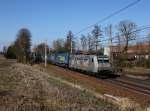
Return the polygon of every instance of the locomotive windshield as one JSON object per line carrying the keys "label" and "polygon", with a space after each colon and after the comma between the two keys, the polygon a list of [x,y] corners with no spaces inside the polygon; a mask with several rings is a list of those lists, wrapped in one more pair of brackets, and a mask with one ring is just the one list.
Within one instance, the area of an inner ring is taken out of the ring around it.
{"label": "locomotive windshield", "polygon": [[109,63],[109,59],[107,58],[98,58],[98,63]]}

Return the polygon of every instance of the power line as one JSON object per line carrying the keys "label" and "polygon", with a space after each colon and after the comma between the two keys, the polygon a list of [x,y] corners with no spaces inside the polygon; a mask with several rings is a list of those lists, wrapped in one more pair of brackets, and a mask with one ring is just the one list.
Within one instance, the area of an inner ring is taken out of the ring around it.
{"label": "power line", "polygon": [[[131,34],[137,32],[144,31],[142,30],[150,29],[150,25],[145,25],[147,26],[142,26],[138,28],[138,29],[133,31],[128,34]],[[98,43],[102,42],[100,43],[104,45],[104,43],[106,47],[107,45],[105,41],[109,41],[110,39],[109,38],[101,41],[99,41],[101,40],[97,41]],[[116,40],[118,39],[116,37],[118,36],[115,36],[111,38],[116,41],[111,42],[114,44],[115,43],[120,43]],[[130,39],[130,41],[141,39],[143,38],[137,38],[135,39]],[[94,42],[93,41],[91,46],[94,46],[96,42]],[[121,41],[119,42],[121,43],[126,42],[123,40]],[[150,38],[150,37],[145,37],[142,39],[146,38]],[[140,34],[139,36],[141,36]],[[145,36],[144,34],[143,36]],[[121,36],[121,35],[120,34],[120,36]]]}
{"label": "power line", "polygon": [[105,17],[99,21],[94,24],[91,25],[85,28],[74,34],[74,36],[75,36],[88,29],[92,27],[97,24],[101,23],[114,16],[129,8],[141,1],[142,0],[137,0],[135,1],[120,9]]}
{"label": "power line", "polygon": [[[139,27],[138,29],[133,31],[128,34],[131,34],[137,32],[144,31],[142,30],[150,29],[150,25],[148,25],[144,27],[144,26]],[[97,42],[103,42],[111,40],[110,39],[110,38],[100,41]],[[115,36],[111,38],[112,39],[116,39],[117,36]],[[120,36],[122,36],[121,34]]]}
{"label": "power line", "polygon": [[[150,37],[148,37],[147,35],[141,38],[133,39],[129,40],[131,41],[138,40],[144,39],[142,40],[149,38],[150,38]],[[118,41],[114,41],[113,43],[118,43]],[[119,41],[123,43],[124,42],[126,41],[121,40],[123,41]]]}
{"label": "power line", "polygon": [[[143,37],[136,38],[136,39],[131,39],[129,40],[131,42],[131,41],[138,41],[136,43],[138,43],[139,41],[140,40],[141,43],[145,43],[147,39],[150,39],[150,37],[146,35],[139,35]],[[116,44],[111,46],[118,46],[118,43],[120,43],[120,46],[123,46],[123,43],[127,42],[123,40],[120,40],[120,42],[119,41],[114,41],[111,43]],[[108,46],[106,44],[102,44],[102,45],[104,47],[104,46]],[[149,40],[150,41],[150,40]]]}
{"label": "power line", "polygon": [[[97,24],[101,23],[114,16],[129,8],[141,1],[142,0],[134,0],[136,1],[132,2],[124,7],[116,11],[105,17],[99,21],[96,22],[96,23],[89,26],[85,28],[74,34],[74,39],[78,37],[75,35],[77,35],[86,30],[92,27]],[[76,36],[76,37],[75,38],[75,36]]]}
{"label": "power line", "polygon": [[[139,27],[135,30],[129,33],[130,34],[143,31],[143,30],[150,29],[150,25],[144,25],[146,26],[141,26]],[[92,40],[92,44],[89,46],[94,46],[96,42],[100,43],[101,41],[101,43],[106,45],[106,42],[104,41],[109,41],[110,39],[111,38],[106,38],[108,39],[95,41],[93,42]],[[115,40],[117,40],[117,36],[113,36],[111,39],[116,41],[111,42],[114,43],[118,43],[118,41]],[[142,38],[138,38],[136,39],[131,39],[130,41],[141,39]],[[122,34],[118,36],[124,36]],[[144,37],[146,38],[150,38],[150,37]],[[124,42],[125,41],[121,41],[119,42]],[[139,36],[141,35],[136,35]],[[144,34],[144,36],[145,36],[145,35]]]}

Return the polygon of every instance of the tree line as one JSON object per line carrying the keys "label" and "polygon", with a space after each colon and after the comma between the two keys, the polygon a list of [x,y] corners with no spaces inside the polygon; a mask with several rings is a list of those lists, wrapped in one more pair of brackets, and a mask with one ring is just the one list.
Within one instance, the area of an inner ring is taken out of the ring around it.
{"label": "tree line", "polygon": [[[103,44],[106,43],[108,47],[108,43],[109,41],[109,46],[113,44],[115,41],[119,48],[121,46],[121,45],[125,47],[121,47],[120,50],[121,48],[121,52],[127,52],[130,40],[136,39],[138,33],[135,30],[137,29],[137,25],[135,22],[128,20],[124,20],[122,21],[121,21],[117,24],[115,29],[114,30],[116,30],[116,34],[114,36],[113,32],[114,34],[113,28],[112,24],[109,25],[103,29],[102,29],[103,27],[97,24],[96,24],[91,32],[86,35],[81,34],[80,40],[80,44],[76,42],[75,44],[75,39],[77,39],[77,37],[74,37],[73,33],[70,30],[68,33],[66,40],[62,39],[58,39],[53,41],[53,47],[54,51],[59,52],[66,51],[71,52],[71,51],[73,52],[78,50],[77,47],[80,46],[80,50],[84,51],[88,51],[90,53],[94,52],[97,54],[102,54],[103,50]],[[106,36],[108,39],[105,40]],[[112,37],[115,36],[115,38]],[[76,50],[75,48],[76,46]]]}
{"label": "tree line", "polygon": [[4,47],[3,51],[6,57],[8,58],[17,59],[18,62],[27,63],[29,63],[31,59],[31,34],[29,30],[25,28],[21,28],[23,29],[20,29],[17,35],[17,37],[15,41],[9,46],[7,47],[9,48]]}
{"label": "tree line", "polygon": [[[117,24],[115,29],[113,27],[111,24],[104,28],[101,26],[97,24],[93,27],[92,31],[86,35],[81,34],[81,36],[79,42],[76,41],[77,38],[75,36],[72,31],[68,31],[67,35],[65,39],[60,38],[53,41],[52,46],[53,44],[53,48],[51,48],[51,52],[48,45],[44,43],[39,44],[33,47],[32,51],[31,52],[31,47],[32,43],[31,42],[31,37],[32,39],[31,33],[28,29],[24,28],[20,29],[17,35],[17,37],[16,39],[8,48],[4,47],[3,53],[4,51],[6,57],[11,58],[15,58],[19,61],[17,62],[29,63],[32,59],[33,55],[32,57],[33,52],[37,55],[35,56],[40,56],[44,57],[45,50],[45,46],[47,48],[47,52],[48,54],[54,52],[65,52],[76,53],[78,50],[87,51],[88,53],[103,54],[103,43],[104,43],[108,46],[111,46],[114,42],[117,47],[118,47],[117,51],[118,50],[122,53],[126,53],[128,49],[130,41],[137,38],[138,36],[138,32],[136,32],[137,28],[137,24],[135,22],[128,20],[124,20],[122,21],[121,21]],[[115,30],[116,33],[114,35],[114,30]],[[80,47],[80,49],[76,48],[79,47]],[[107,40],[106,38],[107,36]],[[109,41],[109,45],[108,44]]]}

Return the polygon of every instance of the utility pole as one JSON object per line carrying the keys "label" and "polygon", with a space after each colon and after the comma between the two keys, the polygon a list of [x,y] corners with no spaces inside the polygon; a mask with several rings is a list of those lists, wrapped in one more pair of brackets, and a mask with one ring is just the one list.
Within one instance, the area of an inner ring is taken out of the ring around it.
{"label": "utility pole", "polygon": [[71,51],[70,51],[72,55],[72,38],[71,40],[71,44],[70,48],[71,46]]}
{"label": "utility pole", "polygon": [[47,65],[47,47],[46,44],[47,46],[47,41],[45,41],[45,69]]}
{"label": "utility pole", "polygon": [[109,31],[110,35],[109,33],[110,39],[110,56],[112,66],[113,64],[113,49],[112,36],[112,24],[111,26],[110,24],[109,29],[110,33]]}
{"label": "utility pole", "polygon": [[109,27],[109,31],[110,43],[110,52],[112,52],[112,50],[111,50],[113,45],[112,42],[112,25],[110,23]]}
{"label": "utility pole", "polygon": [[107,34],[109,37],[110,43],[109,41],[110,54],[109,56],[111,64],[113,64],[113,49],[112,36],[112,25],[110,25],[112,24],[108,25],[107,29],[106,27]]}

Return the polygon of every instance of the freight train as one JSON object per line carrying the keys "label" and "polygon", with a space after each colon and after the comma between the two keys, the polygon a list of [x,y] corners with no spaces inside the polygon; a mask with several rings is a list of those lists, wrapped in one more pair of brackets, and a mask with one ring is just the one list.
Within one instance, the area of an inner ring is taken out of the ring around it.
{"label": "freight train", "polygon": [[106,56],[89,55],[80,55],[65,53],[57,53],[49,55],[47,60],[51,63],[59,66],[65,67],[70,69],[79,71],[86,72],[93,75],[98,76],[104,75],[108,76],[113,74],[113,70],[111,65],[109,61],[109,58]]}

